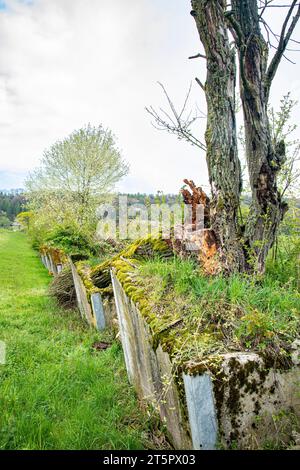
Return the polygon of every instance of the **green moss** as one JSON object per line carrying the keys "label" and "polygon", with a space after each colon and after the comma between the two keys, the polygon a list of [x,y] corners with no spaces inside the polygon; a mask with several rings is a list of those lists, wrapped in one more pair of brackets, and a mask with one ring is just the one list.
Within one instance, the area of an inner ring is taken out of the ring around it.
{"label": "green moss", "polygon": [[[243,296],[251,296],[255,289],[248,282],[235,279],[228,280],[222,278],[204,279],[194,264],[174,259],[170,261],[149,260],[145,262],[135,259],[127,260],[123,258],[115,263],[115,272],[127,295],[137,306],[150,328],[154,350],[159,346],[169,354],[173,367],[175,380],[183,408],[185,413],[185,398],[181,377],[183,372],[193,375],[209,374],[213,381],[214,393],[216,401],[217,417],[220,423],[225,404],[229,414],[232,428],[231,441],[239,440],[239,419],[243,395],[255,396],[254,413],[259,413],[258,400],[265,391],[265,380],[270,368],[278,368],[283,369],[291,367],[289,360],[289,353],[282,348],[273,353],[272,342],[280,337],[274,327],[278,326],[267,311],[265,320],[261,314],[244,315],[246,306],[239,300]],[[253,348],[264,361],[259,367],[255,361],[247,361],[244,365],[234,358],[229,361],[229,372],[224,370],[223,364],[225,352],[245,350],[244,343],[236,336],[241,320],[249,323],[246,327],[248,336],[250,331],[256,341],[268,341],[265,349]],[[290,334],[294,325],[294,318],[290,315]],[[261,296],[260,288],[256,285],[255,296]],[[274,334],[269,334],[270,328],[274,329]]]}
{"label": "green moss", "polygon": [[[256,341],[262,341],[263,349],[252,348],[263,357],[270,355],[270,361],[276,362],[272,353],[273,342],[279,338],[278,333],[271,333],[277,326],[272,317],[253,310],[244,315],[246,308],[240,300],[241,296],[251,295],[253,287],[248,285],[246,280],[231,279],[229,284],[228,280],[220,277],[211,280],[204,278],[192,262],[184,262],[175,258],[171,261],[127,259],[123,257],[112,263],[117,277],[129,298],[137,305],[151,330],[154,347],[161,343],[163,350],[169,353],[173,362],[180,365],[194,356],[197,363],[210,355],[225,353],[229,350],[242,351],[249,348],[248,344],[243,344],[244,336],[238,336],[244,321],[245,327],[245,337],[247,341],[252,338]],[[288,368],[291,364],[288,360],[288,355],[283,347],[279,354]],[[289,336],[296,323],[296,318],[289,313],[291,319],[288,328]],[[260,291],[256,286],[255,296],[259,297]],[[279,366],[282,361],[277,357],[276,361]],[[264,296],[266,291],[264,287]]]}
{"label": "green moss", "polygon": [[154,239],[148,237],[136,241],[114,256],[98,265],[91,268],[86,261],[80,261],[76,263],[76,268],[78,273],[82,280],[87,292],[88,300],[90,300],[91,295],[95,293],[99,293],[103,296],[109,296],[113,295],[113,291],[111,281],[110,270],[115,269],[119,280],[128,296],[136,303],[137,303],[145,313],[147,307],[143,301],[143,291],[135,286],[133,278],[130,274],[134,270],[140,265],[142,259],[146,259],[156,257],[168,257],[173,256],[172,252],[166,242],[161,239]]}

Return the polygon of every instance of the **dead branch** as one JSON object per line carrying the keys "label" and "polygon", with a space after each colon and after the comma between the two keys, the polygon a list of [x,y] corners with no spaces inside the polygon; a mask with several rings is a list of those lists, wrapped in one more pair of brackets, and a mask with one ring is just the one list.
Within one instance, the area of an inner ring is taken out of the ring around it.
{"label": "dead branch", "polygon": [[193,59],[200,58],[207,59],[206,56],[200,53],[197,54],[189,57],[189,59]]}
{"label": "dead branch", "polygon": [[197,138],[193,133],[191,129],[192,125],[199,119],[205,117],[204,113],[196,112],[193,116],[191,111],[187,112],[187,107],[191,92],[192,84],[190,86],[184,101],[184,103],[180,111],[177,111],[174,104],[164,86],[164,85],[158,82],[159,86],[161,87],[166,98],[170,109],[168,112],[161,108],[157,111],[154,107],[150,106],[145,108],[148,113],[154,118],[154,123],[151,124],[157,129],[165,131],[172,134],[175,134],[179,140],[185,140],[188,142],[206,152],[206,147],[204,143]]}
{"label": "dead branch", "polygon": [[199,78],[196,77],[195,80],[197,84],[201,87],[204,92],[205,92],[205,85],[201,82]]}
{"label": "dead branch", "polygon": [[[300,6],[297,0],[293,0],[285,19],[282,28],[280,36],[277,50],[269,66],[266,76],[266,92],[269,93],[270,88],[281,60],[285,52],[290,39],[299,20],[300,16]],[[298,8],[296,14],[293,18],[289,27],[288,27],[291,17],[297,6]]]}

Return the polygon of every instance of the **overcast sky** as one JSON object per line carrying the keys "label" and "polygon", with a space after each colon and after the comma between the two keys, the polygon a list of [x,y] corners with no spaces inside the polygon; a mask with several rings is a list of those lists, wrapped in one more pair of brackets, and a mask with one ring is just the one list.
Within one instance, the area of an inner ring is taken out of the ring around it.
{"label": "overcast sky", "polygon": [[[179,142],[172,136],[157,131],[151,126],[150,119],[144,109],[146,105],[162,106],[164,100],[156,81],[164,82],[176,104],[181,105],[191,81],[196,76],[205,81],[204,61],[186,59],[201,50],[194,21],[190,14],[190,0],[0,0],[0,188],[22,187],[26,174],[37,165],[44,149],[57,140],[89,122],[94,125],[101,123],[114,131],[124,157],[130,163],[131,173],[117,188],[129,192],[178,192],[184,178],[193,178],[198,184],[207,185],[207,173],[203,153],[183,142]],[[272,90],[272,102],[276,108],[282,95],[290,90],[294,99],[300,99],[300,53],[289,53],[289,57],[297,62],[296,66],[286,61],[282,64]],[[205,111],[205,99],[199,86],[195,83],[190,103]],[[271,9],[269,15],[274,29],[279,32],[283,13],[282,9]],[[295,122],[300,120],[300,106],[295,110]],[[199,138],[203,130],[204,120],[199,122]],[[299,24],[294,38],[300,40]]]}

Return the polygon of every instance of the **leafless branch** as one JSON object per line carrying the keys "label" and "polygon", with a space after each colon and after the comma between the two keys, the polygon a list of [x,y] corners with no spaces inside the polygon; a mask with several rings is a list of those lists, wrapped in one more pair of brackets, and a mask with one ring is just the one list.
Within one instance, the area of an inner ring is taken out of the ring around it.
{"label": "leafless branch", "polygon": [[206,56],[200,53],[197,54],[189,57],[189,59],[193,59],[200,58],[207,59]]}
{"label": "leafless branch", "polygon": [[204,92],[205,92],[205,85],[201,82],[199,78],[196,77],[195,80],[197,84],[201,87]]}
{"label": "leafless branch", "polygon": [[[272,4],[274,0],[264,1],[265,5],[260,7],[259,6],[259,10],[263,10],[264,11],[268,8],[290,8],[291,6],[291,4],[278,4],[272,5]],[[299,6],[300,4],[300,3],[297,3],[296,6]]]}
{"label": "leafless branch", "polygon": [[[288,13],[284,21],[279,39],[279,42],[277,50],[269,66],[266,76],[266,90],[268,94],[270,89],[270,88],[281,60],[284,55],[285,51],[300,17],[300,5],[297,0],[293,0],[292,4],[290,5]],[[296,13],[289,26],[291,18],[297,6],[298,6]]]}
{"label": "leafless branch", "polygon": [[196,114],[192,115],[193,111],[189,111],[186,117],[183,117],[187,110],[187,107],[191,92],[192,84],[190,86],[181,109],[178,113],[163,84],[159,83],[167,100],[171,113],[161,108],[157,111],[152,106],[146,107],[146,111],[154,118],[154,122],[151,123],[156,129],[166,131],[177,136],[179,140],[185,140],[188,142],[206,152],[206,147],[204,143],[197,138],[196,138],[191,129],[191,127],[196,121],[202,117],[205,117],[204,113]]}

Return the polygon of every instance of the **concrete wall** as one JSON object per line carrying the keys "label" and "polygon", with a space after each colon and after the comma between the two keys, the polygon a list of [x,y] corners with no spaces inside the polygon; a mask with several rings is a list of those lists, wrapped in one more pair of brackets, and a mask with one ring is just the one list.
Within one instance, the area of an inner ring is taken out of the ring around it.
{"label": "concrete wall", "polygon": [[[94,327],[100,331],[106,328],[115,329],[116,309],[114,300],[111,295],[105,295],[103,296],[99,293],[92,293],[89,297],[84,284],[72,260],[69,257],[68,262],[71,268],[76,294],[78,307],[82,317],[89,325]],[[63,268],[63,264],[55,264],[50,253],[43,252],[40,256],[43,264],[48,271],[55,276],[61,272]]]}
{"label": "concrete wall", "polygon": [[42,262],[47,270],[54,276],[61,272],[63,266],[61,265],[63,264],[56,265],[52,258],[51,254],[49,253],[40,254]]}
{"label": "concrete wall", "polygon": [[[283,412],[300,416],[300,364],[299,354],[300,342],[295,342],[293,356],[294,366],[285,370],[281,367],[273,368],[258,354],[236,352],[207,358],[206,362],[197,363],[196,358],[182,365],[183,374],[178,377],[174,370],[174,364],[160,344],[155,349],[150,329],[137,307],[127,296],[113,270],[111,272],[114,298],[108,295],[103,296],[97,291],[89,296],[75,265],[69,260],[73,276],[79,310],[89,325],[101,330],[105,328],[114,329],[117,317],[129,381],[135,388],[140,399],[149,402],[158,412],[176,449],[184,449],[209,450],[221,447],[228,448],[234,445],[239,449],[261,447],[267,439],[271,441],[273,436],[284,440],[285,436],[280,434],[280,429],[273,417]],[[56,266],[49,254],[41,254],[41,260],[50,273],[57,274],[63,266]]]}
{"label": "concrete wall", "polygon": [[76,268],[73,262],[69,258],[69,262],[71,267],[75,288],[77,300],[78,307],[80,312],[83,319],[85,319],[90,326],[96,326],[96,320],[92,313],[92,309],[88,299],[87,293],[85,287],[81,278],[78,273]]}
{"label": "concrete wall", "polygon": [[[205,450],[235,446],[240,449],[263,445],[267,438],[271,440],[274,435],[278,438],[278,430],[272,417],[282,411],[300,416],[300,369],[296,359],[294,367],[287,370],[269,368],[267,363],[258,354],[237,352],[208,358],[207,364],[198,363],[191,357],[191,362],[182,365],[184,372],[181,377],[175,379],[172,361],[160,345],[154,349],[150,330],[138,309],[125,293],[113,270],[111,274],[125,360],[129,380],[134,386],[140,398],[155,406],[167,428],[175,448]],[[180,378],[184,384],[177,385]]]}
{"label": "concrete wall", "polygon": [[121,286],[113,271],[111,273],[121,338],[129,381],[135,388],[140,399],[145,400],[153,405],[159,413],[162,420],[166,425],[169,434],[176,448],[181,449],[191,449],[192,445],[188,421],[180,402],[178,390],[174,380],[174,375],[172,372],[172,364],[167,353],[164,352],[160,346],[155,350],[153,348],[151,334],[148,326],[144,321],[140,313],[134,304],[129,300]]}
{"label": "concrete wall", "polygon": [[100,331],[106,329],[104,328],[114,329],[114,320],[116,317],[116,311],[114,299],[108,295],[103,296],[97,292],[93,293],[89,296],[82,280],[73,262],[69,260],[72,272],[76,293],[78,306],[82,316],[86,320],[89,325],[94,327]]}

